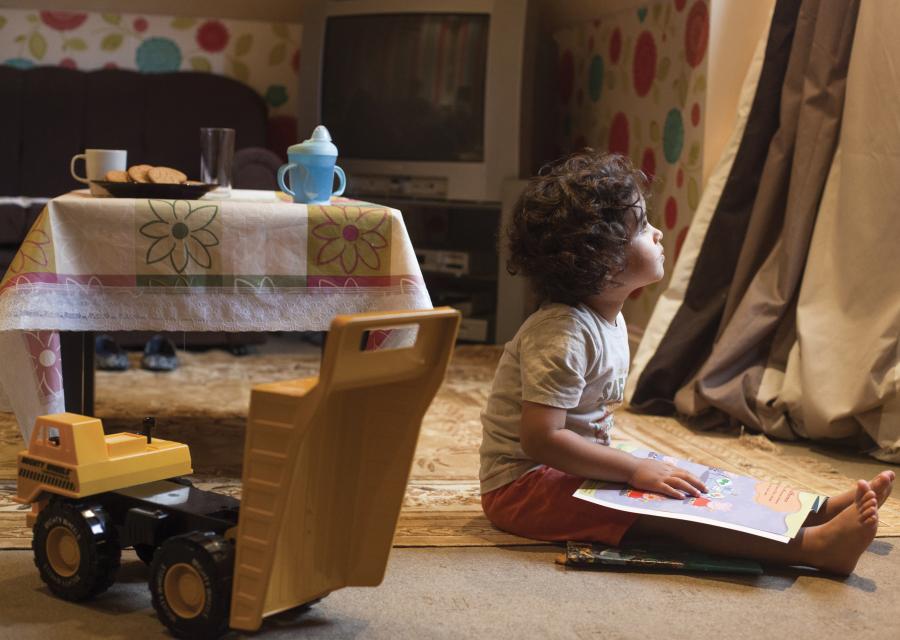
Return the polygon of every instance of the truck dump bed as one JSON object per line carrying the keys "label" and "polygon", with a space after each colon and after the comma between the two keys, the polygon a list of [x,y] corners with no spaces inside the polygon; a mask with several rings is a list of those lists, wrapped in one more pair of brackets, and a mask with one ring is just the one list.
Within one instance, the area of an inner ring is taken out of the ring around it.
{"label": "truck dump bed", "polygon": [[[382,582],[422,420],[445,374],[459,323],[459,313],[446,308],[425,311],[365,314],[336,318],[329,333],[319,377],[257,385],[252,391],[244,456],[242,500],[238,525],[230,626],[242,630],[258,630],[263,617],[301,605],[343,586],[375,586]],[[363,350],[369,335],[378,329],[391,329],[396,336],[417,327],[413,346],[382,350]]]}

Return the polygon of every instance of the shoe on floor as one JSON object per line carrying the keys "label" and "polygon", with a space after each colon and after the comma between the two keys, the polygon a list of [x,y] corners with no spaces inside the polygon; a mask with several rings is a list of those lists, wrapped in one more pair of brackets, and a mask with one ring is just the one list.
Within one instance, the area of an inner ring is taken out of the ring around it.
{"label": "shoe on floor", "polygon": [[178,361],[174,344],[162,334],[156,334],[146,343],[143,355],[141,361],[141,367],[148,370],[155,371],[171,371],[178,367]]}
{"label": "shoe on floor", "polygon": [[95,364],[97,369],[108,371],[123,371],[129,368],[129,361],[126,353],[115,341],[111,336],[104,334],[95,336]]}

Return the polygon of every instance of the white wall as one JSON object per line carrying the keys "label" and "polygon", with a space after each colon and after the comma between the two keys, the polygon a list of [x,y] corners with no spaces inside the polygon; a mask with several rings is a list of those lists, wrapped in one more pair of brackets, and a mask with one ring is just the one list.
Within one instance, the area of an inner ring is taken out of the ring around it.
{"label": "white wall", "polygon": [[706,97],[702,184],[705,185],[723,150],[732,132],[741,87],[755,49],[770,20],[775,0],[711,0],[710,31],[707,67],[708,81]]}

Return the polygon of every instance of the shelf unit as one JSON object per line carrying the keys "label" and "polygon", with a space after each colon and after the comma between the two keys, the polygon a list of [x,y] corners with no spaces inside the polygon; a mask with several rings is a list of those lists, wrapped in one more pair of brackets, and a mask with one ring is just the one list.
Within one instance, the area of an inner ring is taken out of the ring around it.
{"label": "shelf unit", "polygon": [[460,342],[503,343],[512,337],[527,314],[529,301],[522,278],[510,276],[505,269],[506,258],[498,247],[498,233],[508,218],[517,197],[525,183],[517,179],[504,184],[503,199],[501,203],[438,200],[432,199],[368,195],[357,196],[400,210],[417,256],[434,306],[448,305],[459,309],[464,316],[460,331]]}

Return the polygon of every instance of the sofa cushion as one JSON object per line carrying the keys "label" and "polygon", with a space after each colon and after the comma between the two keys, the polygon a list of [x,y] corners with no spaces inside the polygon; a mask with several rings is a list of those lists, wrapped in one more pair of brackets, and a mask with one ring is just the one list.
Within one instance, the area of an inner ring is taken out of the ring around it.
{"label": "sofa cushion", "polygon": [[240,189],[278,190],[276,177],[282,162],[281,158],[268,149],[257,147],[249,147],[238,150],[235,154],[233,165],[233,187]]}
{"label": "sofa cushion", "polygon": [[84,149],[85,94],[86,86],[84,75],[74,70],[57,67],[40,67],[25,71],[22,102],[21,174],[19,191],[10,195],[41,196],[52,197],[82,186],[69,175],[70,158]]}
{"label": "sofa cushion", "polygon": [[146,76],[146,120],[144,130],[146,155],[141,161],[151,165],[162,164],[184,171],[192,179],[200,179],[200,127],[226,127],[235,129],[235,149],[265,145],[267,112],[263,99],[250,88],[233,80],[223,85],[222,77],[199,72],[181,72],[170,74],[150,74]]}
{"label": "sofa cushion", "polygon": [[22,115],[22,98],[24,77],[16,67],[0,66],[0,194],[11,195],[19,195],[18,191],[20,183],[21,167]]}
{"label": "sofa cushion", "polygon": [[0,246],[10,245],[11,246],[17,246],[26,233],[24,228],[26,209],[16,204],[4,203],[0,203]]}
{"label": "sofa cushion", "polygon": [[88,148],[127,149],[129,165],[143,163],[169,166],[182,170],[194,179],[199,178],[199,128],[206,126],[235,128],[236,134],[235,149],[266,146],[267,109],[265,102],[254,90],[234,79],[206,73],[188,72],[149,74],[126,70],[83,71],[58,67],[36,67],[25,70],[0,65],[0,196],[54,197],[83,186],[69,175],[69,164],[72,156]]}
{"label": "sofa cushion", "polygon": [[[0,246],[16,248],[25,236],[44,206],[43,201],[26,203],[6,202],[0,202]],[[0,261],[0,270],[4,270],[9,263]]]}
{"label": "sofa cushion", "polygon": [[144,133],[146,122],[146,83],[141,75],[131,71],[110,69],[97,71],[85,74],[87,107],[84,126],[85,136],[85,148],[114,149],[128,149],[128,158],[130,165],[140,163],[146,154],[144,146]]}

